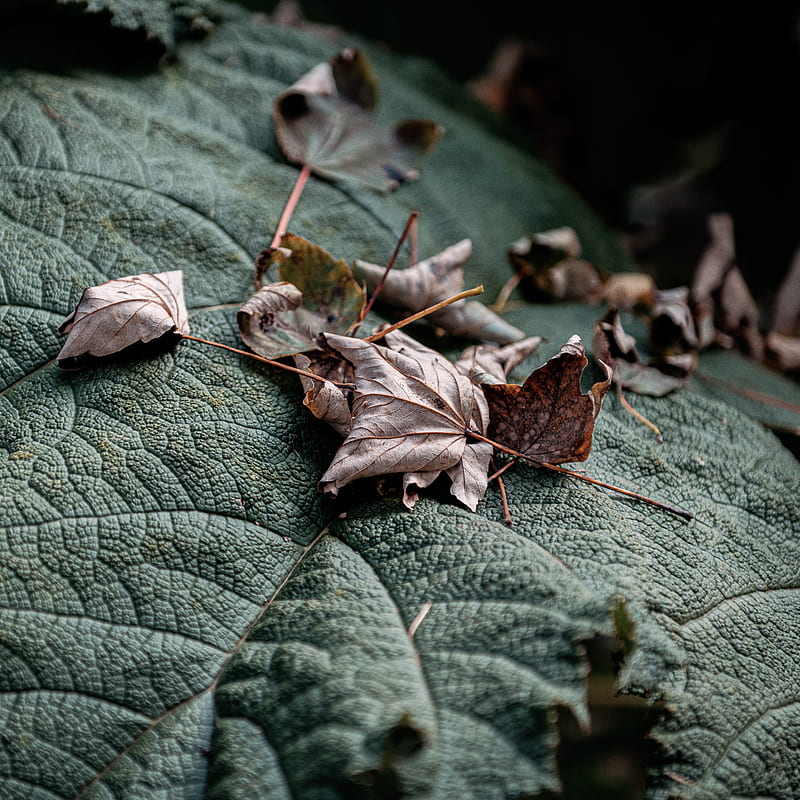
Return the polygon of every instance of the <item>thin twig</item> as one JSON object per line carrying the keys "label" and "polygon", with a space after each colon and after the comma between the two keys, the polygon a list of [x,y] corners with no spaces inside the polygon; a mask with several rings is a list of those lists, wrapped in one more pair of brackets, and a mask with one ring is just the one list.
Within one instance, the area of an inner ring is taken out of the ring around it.
{"label": "thin twig", "polygon": [[[499,479],[501,475],[513,466],[517,462],[513,461],[510,461],[502,467],[487,478],[487,482],[491,482],[492,480]],[[494,469],[494,464],[492,461],[492,465]]]}
{"label": "thin twig", "polygon": [[505,465],[500,470],[496,470],[493,458],[490,463],[495,471],[490,477],[487,482],[496,479],[500,493],[503,511],[503,520],[505,525],[510,528],[513,522],[508,504],[507,494],[503,480],[501,476],[514,462],[509,462]]}
{"label": "thin twig", "polygon": [[371,343],[378,340],[390,333],[441,309],[462,299],[480,294],[484,291],[483,284],[472,289],[464,291],[413,314],[374,334],[362,340]]}
{"label": "thin twig", "polygon": [[188,334],[182,334],[182,338],[209,345],[245,356],[274,367],[301,375],[319,382],[325,382],[326,380],[341,388],[346,388],[350,389],[354,388],[354,384],[334,381],[315,374],[311,372],[294,367],[287,364],[264,357],[257,354],[210,340],[205,339]]}
{"label": "thin twig", "polygon": [[502,313],[511,295],[520,283],[522,279],[521,272],[515,272],[506,282],[501,288],[495,301],[488,307],[493,311],[498,314]]}
{"label": "thin twig", "polygon": [[412,640],[419,626],[427,615],[432,606],[432,602],[429,601],[424,604],[409,626],[407,632],[408,638]]}
{"label": "thin twig", "polygon": [[400,252],[401,247],[409,234],[411,228],[416,222],[419,216],[419,212],[413,210],[408,218],[404,229],[382,275],[374,290],[368,302],[363,309],[353,330],[351,335],[355,335],[358,329],[369,312],[372,308],[377,298],[385,283],[389,273],[393,267]]}
{"label": "thin twig", "polygon": [[292,190],[287,200],[280,218],[274,236],[269,246],[273,248],[279,246],[282,238],[288,228],[289,222],[295,209],[308,179],[311,173],[311,169],[308,164],[304,164],[298,175]]}
{"label": "thin twig", "polygon": [[474,431],[466,430],[467,435],[484,442],[491,444],[494,448],[523,460],[535,466],[558,472],[609,490],[631,497],[688,520],[694,519],[693,513],[677,507],[666,504],[644,495],[622,488],[550,463],[537,460],[520,452],[507,447]]}
{"label": "thin twig", "polygon": [[618,387],[617,396],[622,406],[637,419],[651,429],[656,435],[657,443],[662,444],[663,442],[663,436],[661,431],[654,423],[644,416],[634,408],[630,404],[624,395],[620,387]]}

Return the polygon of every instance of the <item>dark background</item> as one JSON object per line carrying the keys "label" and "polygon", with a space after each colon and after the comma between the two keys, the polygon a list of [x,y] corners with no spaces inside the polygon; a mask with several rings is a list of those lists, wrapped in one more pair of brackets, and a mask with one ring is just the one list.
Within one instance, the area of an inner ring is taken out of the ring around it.
{"label": "dark background", "polygon": [[[800,129],[795,108],[800,88],[799,9],[790,3],[732,4],[728,2],[660,3],[547,0],[524,2],[494,0],[481,6],[416,0],[384,3],[304,0],[302,7],[307,19],[334,24],[384,43],[397,52],[431,58],[459,82],[469,83],[485,70],[498,44],[511,36],[529,42],[532,54],[519,77],[528,90],[518,89],[519,103],[506,111],[530,147],[542,155],[615,229],[631,234],[657,222],[660,236],[632,236],[637,253],[664,273],[664,283],[687,282],[705,238],[705,215],[710,211],[729,211],[734,217],[740,266],[758,299],[767,308],[800,240],[800,161],[797,154]],[[673,185],[644,204],[635,200],[637,188],[671,179]],[[240,0],[242,5],[268,13],[276,4],[267,0]]]}

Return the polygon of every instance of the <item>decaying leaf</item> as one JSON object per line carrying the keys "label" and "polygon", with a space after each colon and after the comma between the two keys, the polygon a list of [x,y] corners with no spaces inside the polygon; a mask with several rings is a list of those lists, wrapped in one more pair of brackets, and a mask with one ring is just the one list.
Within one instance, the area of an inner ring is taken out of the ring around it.
{"label": "decaying leaf", "polygon": [[75,310],[59,327],[59,333],[67,334],[66,342],[56,357],[59,362],[85,355],[100,357],[116,353],[134,344],[151,342],[169,333],[184,334],[189,332],[188,317],[184,299],[182,270],[175,270],[155,274],[148,273],[116,279],[85,290]]}
{"label": "decaying leaf", "polygon": [[736,346],[747,354],[759,360],[763,359],[764,343],[758,328],[758,308],[736,263],[735,242],[732,217],[724,212],[709,215],[708,229],[711,239],[696,268],[692,284],[690,297],[700,336],[701,348],[715,342],[727,347]]}
{"label": "decaying leaf", "polygon": [[352,426],[351,414],[352,390],[340,387],[342,383],[351,383],[353,379],[353,369],[349,362],[337,357],[317,356],[310,357],[304,354],[297,354],[294,358],[297,367],[325,379],[318,382],[301,374],[300,379],[305,393],[303,403],[316,417],[328,423],[344,438],[349,434]]}
{"label": "decaying leaf", "polygon": [[451,479],[451,494],[473,511],[485,492],[492,445],[469,439],[467,429],[483,435],[488,423],[488,409],[482,391],[439,353],[423,346],[403,333],[396,332],[386,335],[386,347],[349,337],[326,333],[324,338],[327,345],[354,365],[355,389],[352,405],[352,429],[321,479],[323,490],[334,497],[343,486],[357,479],[403,472],[404,505],[412,507],[416,498],[415,487],[428,487],[443,471]]}
{"label": "decaying leaf", "polygon": [[[472,240],[464,239],[434,256],[405,269],[393,269],[388,275],[379,295],[380,303],[415,312],[423,309],[459,293],[464,287],[463,266],[472,253]],[[471,338],[480,341],[508,344],[523,338],[524,333],[506,322],[479,301],[461,300],[427,316],[429,322],[449,334]],[[385,271],[384,267],[356,259],[352,270],[356,278],[365,282],[369,291],[374,291]]]}
{"label": "decaying leaf", "polygon": [[632,310],[638,308],[650,309],[655,301],[657,291],[655,282],[652,276],[646,273],[631,272],[609,274],[603,286],[603,298],[608,305],[623,310]]}
{"label": "decaying leaf", "polygon": [[273,111],[277,139],[282,150],[290,161],[308,166],[318,174],[333,180],[352,180],[383,191],[418,177],[418,164],[442,136],[443,128],[432,121],[416,119],[401,121],[391,132],[379,126],[371,113],[377,99],[377,84],[365,57],[358,49],[344,49],[329,61],[316,66],[276,99]]}
{"label": "decaying leaf", "polygon": [[572,336],[558,353],[530,375],[522,386],[515,384],[487,385],[483,387],[489,406],[490,421],[488,438],[502,445],[525,455],[538,462],[554,464],[586,460],[590,452],[595,421],[611,383],[612,369],[604,364],[606,379],[594,384],[588,393],[581,393],[581,376],[588,362],[579,336]]}
{"label": "decaying leaf", "polygon": [[237,319],[241,338],[253,351],[270,359],[318,349],[317,338],[322,331],[345,333],[357,322],[365,301],[364,291],[355,280],[346,262],[335,258],[322,248],[292,234],[286,234],[281,241],[281,247],[267,249],[259,257],[257,264],[257,286],[265,273],[274,269],[281,282],[264,285],[238,310]]}
{"label": "decaying leaf", "polygon": [[674,363],[675,357],[662,356],[652,359],[647,363],[641,361],[634,338],[625,332],[617,309],[609,308],[603,318],[596,323],[593,334],[592,348],[595,359],[610,366],[613,371],[613,382],[621,389],[627,389],[637,393],[653,396],[663,396],[676,389],[684,386],[696,361],[694,354],[689,354],[690,369],[676,370]]}
{"label": "decaying leaf", "polygon": [[520,238],[511,244],[507,255],[517,271],[518,284],[523,291],[528,291],[538,299],[557,300],[568,300],[592,303],[600,300],[603,290],[603,279],[597,269],[589,262],[580,258],[581,246],[576,233],[571,227],[562,227]]}
{"label": "decaying leaf", "polygon": [[666,355],[673,355],[697,350],[700,344],[693,314],[689,304],[689,289],[682,286],[671,289],[658,291],[650,315],[650,347],[653,352]]}
{"label": "decaying leaf", "polygon": [[537,336],[528,338],[503,346],[491,344],[476,345],[465,349],[459,359],[455,362],[455,366],[475,383],[480,384],[496,383],[501,384],[507,382],[509,374],[529,355],[536,350],[543,339]]}

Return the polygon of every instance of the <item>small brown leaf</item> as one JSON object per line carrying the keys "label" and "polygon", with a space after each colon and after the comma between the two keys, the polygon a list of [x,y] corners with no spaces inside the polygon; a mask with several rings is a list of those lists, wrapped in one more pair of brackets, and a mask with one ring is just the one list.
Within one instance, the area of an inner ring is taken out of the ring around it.
{"label": "small brown leaf", "polygon": [[558,353],[530,375],[522,386],[514,384],[487,385],[483,387],[489,406],[490,420],[488,437],[498,443],[542,463],[556,464],[565,462],[586,460],[590,452],[595,421],[611,383],[612,369],[603,363],[606,379],[594,384],[588,394],[581,393],[581,376],[588,362],[579,337],[573,335]]}
{"label": "small brown leaf", "polygon": [[[471,239],[464,239],[436,255],[405,269],[394,269],[387,275],[379,296],[380,303],[414,312],[424,309],[460,292],[464,285],[463,266],[472,253]],[[427,316],[430,323],[451,335],[469,337],[477,340],[507,344],[523,338],[524,333],[506,322],[486,306],[477,301],[461,300]],[[369,291],[373,291],[384,275],[384,267],[356,259],[352,269],[355,277],[365,282]]]}
{"label": "small brown leaf", "polygon": [[297,367],[326,379],[322,382],[301,375],[300,379],[305,392],[303,403],[317,418],[326,422],[345,438],[349,434],[352,426],[351,413],[352,390],[340,388],[340,383],[349,383],[353,381],[353,370],[351,365],[341,358],[322,356],[309,357],[303,354],[297,354],[294,358]]}
{"label": "small brown leaf", "polygon": [[613,381],[621,389],[631,390],[636,393],[659,397],[685,385],[696,361],[694,352],[672,356],[661,356],[652,360],[648,363],[643,363],[636,348],[635,339],[624,331],[618,311],[614,308],[610,308],[602,319],[596,323],[593,334],[592,348],[595,359],[610,366],[613,371]]}
{"label": "small brown leaf", "polygon": [[110,355],[137,343],[148,343],[169,333],[184,334],[189,332],[188,317],[184,301],[182,271],[176,270],[156,274],[148,273],[112,280],[84,291],[75,310],[59,327],[59,333],[67,333],[67,340],[56,358],[59,362],[85,355],[100,357]]}
{"label": "small brown leaf", "polygon": [[434,146],[443,133],[442,126],[427,120],[406,120],[389,131],[377,125],[371,111],[377,99],[376,81],[364,55],[358,49],[344,49],[330,61],[317,65],[276,99],[273,112],[278,143],[288,159],[295,163],[308,165],[315,173],[334,180],[352,180],[380,190],[385,190],[418,177],[418,163]]}
{"label": "small brown leaf", "polygon": [[528,291],[537,299],[594,303],[602,297],[603,280],[597,269],[589,262],[580,258],[581,246],[575,231],[569,227],[562,227],[524,237],[512,243],[509,248],[508,257],[517,270],[520,289]]}
{"label": "small brown leaf", "polygon": [[354,366],[356,387],[352,407],[352,429],[320,481],[324,491],[335,496],[340,488],[357,479],[404,472],[404,505],[412,507],[416,498],[415,487],[427,487],[444,471],[451,480],[451,493],[473,511],[485,492],[492,445],[468,438],[468,429],[484,436],[488,419],[488,409],[482,391],[440,354],[423,346],[403,333],[395,332],[386,335],[386,348],[351,337],[326,334],[324,338],[330,348],[348,360]]}

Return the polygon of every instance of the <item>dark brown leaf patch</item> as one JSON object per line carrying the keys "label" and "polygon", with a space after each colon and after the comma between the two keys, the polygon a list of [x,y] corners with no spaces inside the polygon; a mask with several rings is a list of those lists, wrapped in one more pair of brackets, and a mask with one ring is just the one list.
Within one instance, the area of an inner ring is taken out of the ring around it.
{"label": "dark brown leaf patch", "polygon": [[611,369],[605,365],[606,379],[592,386],[588,393],[581,393],[581,376],[588,362],[579,338],[575,335],[561,349],[559,353],[530,375],[522,386],[514,384],[487,385],[483,387],[489,406],[490,421],[488,431],[489,439],[540,462],[553,464],[586,460],[590,452],[595,421],[611,382]]}

